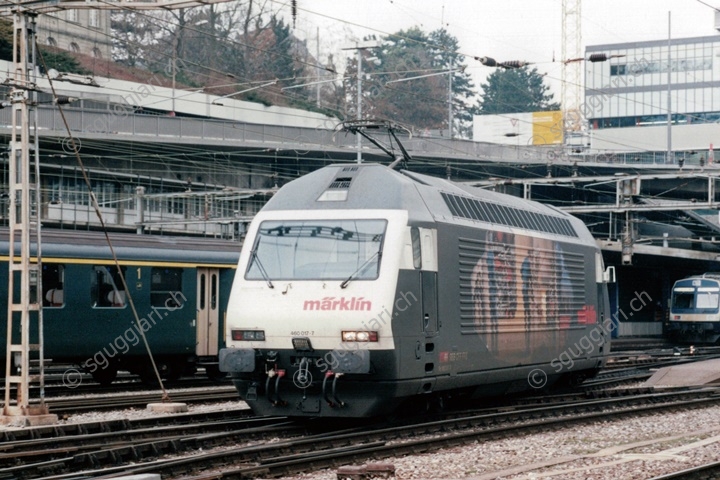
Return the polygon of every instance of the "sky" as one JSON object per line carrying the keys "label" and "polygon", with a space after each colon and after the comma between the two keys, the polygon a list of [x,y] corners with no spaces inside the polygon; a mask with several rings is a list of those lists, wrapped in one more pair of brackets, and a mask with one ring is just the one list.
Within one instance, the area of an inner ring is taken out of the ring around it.
{"label": "sky", "polygon": [[[341,48],[351,47],[364,36],[374,34],[382,36],[415,26],[429,32],[443,27],[458,39],[461,53],[467,55],[466,63],[477,88],[494,69],[483,66],[471,58],[487,56],[499,61],[518,60],[532,62],[539,72],[545,75],[557,101],[560,97],[562,20],[562,0],[298,0],[294,34],[307,40],[308,49],[315,54],[318,35],[322,62],[330,51],[336,56],[348,56]],[[587,45],[668,39],[668,16],[673,38],[720,35],[714,27],[716,7],[720,9],[720,0],[584,0],[581,4],[581,52]],[[274,8],[286,13],[290,22],[290,1],[274,1]]]}

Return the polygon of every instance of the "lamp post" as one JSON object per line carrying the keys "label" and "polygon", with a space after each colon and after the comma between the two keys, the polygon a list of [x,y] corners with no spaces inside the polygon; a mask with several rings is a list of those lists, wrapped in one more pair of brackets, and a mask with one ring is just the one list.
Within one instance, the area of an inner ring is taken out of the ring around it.
{"label": "lamp post", "polygon": [[667,158],[666,163],[673,164],[674,162],[672,147],[672,121],[671,84],[672,80],[671,75],[672,68],[671,67],[671,12],[668,10],[668,57],[667,64],[668,68],[667,77]]}
{"label": "lamp post", "polygon": [[[358,56],[357,65],[357,120],[362,120],[362,56],[361,49],[358,48],[357,52]],[[357,163],[362,163],[362,147],[361,136],[357,134]]]}
{"label": "lamp post", "polygon": [[448,126],[449,138],[453,139],[453,124],[452,93],[452,74],[459,71],[461,72],[465,70],[464,66],[458,69],[451,69],[440,72],[417,76],[404,78],[385,82],[385,85],[393,83],[397,83],[401,82],[447,74],[449,78],[448,83]]}
{"label": "lamp post", "polygon": [[[362,119],[362,51],[367,49],[380,47],[378,43],[370,42],[372,43],[358,44],[354,47],[345,48],[342,50],[356,50],[357,52],[357,108],[357,113],[356,117],[358,121]],[[362,140],[360,134],[357,137],[357,163],[362,163]]]}
{"label": "lamp post", "polygon": [[453,125],[454,121],[453,117],[452,100],[452,82],[453,72],[452,65],[448,72],[448,135],[451,140],[453,137]]}
{"label": "lamp post", "polygon": [[[179,22],[179,29],[173,35],[173,52],[171,61],[172,63],[171,67],[172,89],[171,109],[170,116],[176,116],[176,106],[175,102],[176,98],[176,86],[177,66],[178,50],[182,50],[184,47],[184,42],[182,42],[183,33],[185,28],[184,14],[185,10],[184,8],[180,8]],[[202,25],[209,22],[205,19],[196,22],[192,25],[197,26]]]}

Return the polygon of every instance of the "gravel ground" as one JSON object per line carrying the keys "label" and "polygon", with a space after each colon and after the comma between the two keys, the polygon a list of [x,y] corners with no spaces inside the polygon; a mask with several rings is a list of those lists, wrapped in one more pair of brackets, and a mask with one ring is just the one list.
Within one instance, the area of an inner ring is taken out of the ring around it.
{"label": "gravel ground", "polygon": [[[460,479],[487,480],[493,479],[522,480],[553,478],[565,480],[616,480],[647,479],[654,476],[714,461],[720,458],[720,406],[665,414],[650,415],[624,420],[611,420],[580,425],[568,429],[494,441],[473,442],[463,447],[450,448],[436,453],[385,459],[381,462],[394,464],[396,469],[395,479]],[[337,478],[335,471],[326,470],[293,477],[285,477],[285,480],[333,480]]]}
{"label": "gravel ground", "polygon": [[[102,421],[143,418],[156,416],[159,415],[146,409],[134,408],[128,408],[130,409],[106,411],[90,412],[72,415],[62,419],[57,423],[82,423]],[[218,403],[206,404],[188,404],[188,413],[198,413],[214,411],[230,410],[240,408],[247,407],[246,403],[238,400]]]}
{"label": "gravel ground", "polygon": [[[472,442],[462,447],[451,448],[430,454],[384,459],[382,463],[392,463],[396,469],[395,479],[462,479],[485,480],[493,479],[522,480],[549,478],[568,480],[617,480],[644,479],[720,459],[720,405],[706,408],[664,414],[644,415],[636,418],[613,420],[610,414],[607,421],[589,423],[562,430],[494,441]],[[127,418],[138,418],[155,415],[144,409],[127,409],[107,412],[93,412],[69,416],[60,423],[76,423]],[[244,402],[230,401],[212,404],[189,405],[189,412],[224,410],[245,406]],[[293,477],[284,477],[284,480],[336,480],[336,470],[322,470]]]}
{"label": "gravel ground", "polygon": [[[127,419],[143,418],[157,416],[158,414],[150,411],[146,408],[127,408],[129,409],[98,411],[93,411],[81,414],[61,415],[58,420],[58,424],[81,423]],[[247,408],[247,404],[239,399],[222,402],[206,403],[192,403],[188,404],[188,413],[198,413],[210,411],[228,410],[242,408]],[[195,388],[167,389],[172,400],[173,393],[182,391],[183,392],[204,391],[208,389],[204,387],[199,387]],[[157,390],[148,390],[128,393],[129,395],[158,394],[157,403],[161,402],[161,393]],[[111,393],[105,394],[96,394],[90,395],[95,398],[100,397],[117,397],[118,393]],[[11,429],[25,428],[16,426],[12,425],[0,425],[0,431]],[[63,399],[71,399],[88,397],[89,395],[68,395]]]}

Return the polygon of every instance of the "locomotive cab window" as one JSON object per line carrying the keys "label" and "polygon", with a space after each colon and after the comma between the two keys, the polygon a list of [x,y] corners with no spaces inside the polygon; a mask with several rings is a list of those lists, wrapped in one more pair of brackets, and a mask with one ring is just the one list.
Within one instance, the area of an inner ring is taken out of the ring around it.
{"label": "locomotive cab window", "polygon": [[676,292],[673,298],[673,302],[672,307],[675,309],[688,309],[693,308],[694,298],[694,292]]}
{"label": "locomotive cab window", "polygon": [[[124,308],[126,305],[126,292],[116,266],[94,266],[91,275],[91,303],[93,307],[104,308]],[[123,275],[125,275],[126,267],[121,267]]]}
{"label": "locomotive cab window", "polygon": [[376,219],[365,219],[345,220],[306,220],[264,221],[260,226],[245,276],[249,280],[372,280],[378,278],[387,221]]}
{"label": "locomotive cab window", "polygon": [[155,307],[172,309],[181,308],[186,300],[182,292],[182,274],[183,270],[180,268],[175,268],[153,267],[151,271],[151,305]]}
{"label": "locomotive cab window", "polygon": [[60,307],[64,306],[64,266],[61,264],[48,264],[42,263],[42,301],[43,307]]}
{"label": "locomotive cab window", "polygon": [[719,298],[718,289],[710,290],[712,289],[704,289],[709,291],[704,291],[701,287],[698,291],[696,298],[696,305],[698,309],[717,309],[719,305]]}
{"label": "locomotive cab window", "polygon": [[677,313],[716,313],[720,307],[720,288],[716,287],[679,287],[674,289],[672,296],[672,310]]}

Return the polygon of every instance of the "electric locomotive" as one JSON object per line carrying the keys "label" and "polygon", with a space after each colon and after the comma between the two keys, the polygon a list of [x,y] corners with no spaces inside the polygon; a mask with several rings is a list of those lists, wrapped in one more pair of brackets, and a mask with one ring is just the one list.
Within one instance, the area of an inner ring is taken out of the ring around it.
{"label": "electric locomotive", "polygon": [[259,415],[362,417],[389,414],[408,401],[438,405],[451,396],[480,397],[539,387],[562,378],[577,380],[594,375],[602,366],[609,347],[609,333],[601,327],[610,315],[601,252],[583,222],[550,206],[441,179],[371,163],[330,165],[284,185],[254,218],[243,246],[228,305],[226,346],[219,354],[220,370],[229,372],[241,398]]}
{"label": "electric locomotive", "polygon": [[[56,363],[74,364],[102,384],[112,384],[119,370],[129,371],[150,382],[157,381],[141,336],[146,337],[162,377],[169,380],[194,372],[196,367],[203,366],[211,378],[223,376],[217,368],[217,351],[224,345],[222,329],[226,305],[240,250],[240,243],[218,239],[124,234],[109,234],[126,284],[121,280],[104,234],[98,232],[42,229],[41,282],[31,284],[31,300],[42,304],[44,325],[44,357]],[[0,308],[7,310],[9,232],[5,229],[0,232],[0,297]],[[10,360],[8,371],[12,371],[14,360],[2,343],[0,361]],[[139,326],[129,305],[130,295],[139,318]],[[15,282],[17,296],[20,282]],[[13,334],[19,339],[19,328]]]}

